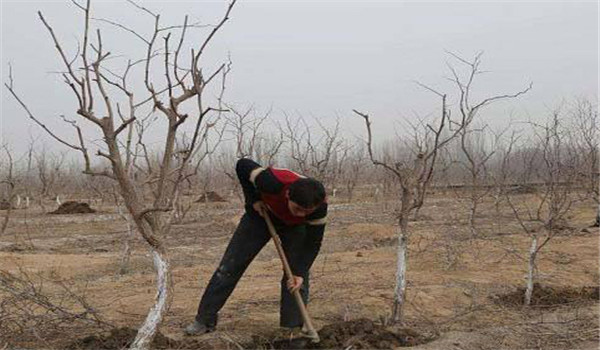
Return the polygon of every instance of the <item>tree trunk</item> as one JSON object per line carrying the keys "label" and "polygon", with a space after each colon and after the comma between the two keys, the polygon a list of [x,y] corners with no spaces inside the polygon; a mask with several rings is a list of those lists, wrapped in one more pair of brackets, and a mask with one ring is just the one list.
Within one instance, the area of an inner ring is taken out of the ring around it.
{"label": "tree trunk", "polygon": [[403,186],[402,193],[400,213],[398,220],[399,225],[398,230],[397,262],[396,279],[396,283],[394,295],[394,302],[392,312],[392,323],[401,323],[403,320],[403,310],[406,293],[406,274],[407,256],[408,234],[408,220],[410,213],[413,199],[411,191],[405,186]]}
{"label": "tree trunk", "polygon": [[535,268],[535,262],[537,251],[537,236],[533,236],[532,242],[529,253],[528,273],[527,276],[526,289],[524,299],[524,303],[526,306],[530,305],[534,286]]}
{"label": "tree trunk", "polygon": [[471,232],[472,237],[477,237],[477,232],[475,228],[475,217],[477,209],[477,199],[473,197],[472,199],[471,197],[471,202],[469,210],[469,228]]}
{"label": "tree trunk", "polygon": [[[154,304],[143,323],[139,330],[130,349],[148,349],[168,307],[171,279],[170,268],[166,251],[161,239],[160,219],[156,213],[147,213],[143,215],[144,208],[136,187],[126,173],[113,131],[112,119],[106,119],[106,124],[103,125],[106,144],[109,149],[112,165],[113,173],[119,183],[120,193],[138,231],[149,245],[153,256],[153,260],[156,273],[157,292]],[[161,197],[157,197],[155,204],[156,209],[160,207]],[[165,162],[167,167],[170,162]],[[159,187],[164,192],[165,188]]]}
{"label": "tree trunk", "polygon": [[117,202],[117,207],[119,215],[125,222],[127,227],[123,243],[123,253],[122,253],[119,271],[119,274],[123,275],[127,273],[131,254],[131,241],[133,237],[133,228],[132,221],[131,217],[129,213],[125,214],[122,209],[121,205]]}
{"label": "tree trunk", "polygon": [[9,199],[9,205],[7,209],[5,210],[5,214],[1,225],[0,226],[0,235],[3,235],[7,228],[10,218],[12,210],[12,203]]}
{"label": "tree trunk", "polygon": [[126,274],[129,269],[129,263],[131,255],[131,241],[133,237],[133,228],[129,219],[127,219],[127,229],[126,236],[124,240],[124,246],[122,255],[121,259],[120,270],[120,275]]}
{"label": "tree trunk", "polygon": [[149,312],[143,324],[139,329],[135,339],[130,348],[135,350],[148,349],[163,318],[164,314],[168,307],[170,278],[170,269],[168,261],[165,254],[152,247],[152,251],[154,264],[157,274],[157,292],[154,305]]}
{"label": "tree trunk", "polygon": [[403,318],[403,308],[405,299],[406,287],[406,269],[407,247],[407,237],[402,228],[398,228],[397,260],[396,283],[394,295],[394,301],[392,313],[392,321],[395,323],[401,323]]}

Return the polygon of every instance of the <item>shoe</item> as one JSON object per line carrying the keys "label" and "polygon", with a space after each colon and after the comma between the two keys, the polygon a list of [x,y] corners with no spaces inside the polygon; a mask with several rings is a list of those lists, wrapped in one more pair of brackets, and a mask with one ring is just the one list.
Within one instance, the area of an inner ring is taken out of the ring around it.
{"label": "shoe", "polygon": [[184,331],[186,335],[192,336],[195,335],[200,335],[208,333],[215,331],[215,326],[210,326],[199,322],[195,320],[194,321],[194,322],[190,324],[186,327]]}

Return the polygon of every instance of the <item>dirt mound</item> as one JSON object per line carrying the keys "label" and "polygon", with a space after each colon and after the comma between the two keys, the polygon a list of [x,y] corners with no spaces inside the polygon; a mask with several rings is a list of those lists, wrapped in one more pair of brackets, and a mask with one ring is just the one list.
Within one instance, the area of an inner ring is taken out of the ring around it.
{"label": "dirt mound", "polygon": [[393,332],[382,326],[374,324],[371,320],[365,319],[359,319],[350,321],[328,325],[322,328],[319,332],[322,341],[318,345],[320,349],[345,348],[351,347],[354,349],[392,349],[401,346],[413,346],[423,342],[419,334],[409,329],[401,329]]}
{"label": "dirt mound", "polygon": [[509,187],[506,191],[507,194],[532,194],[537,193],[537,189],[532,185],[514,185],[516,186]]}
{"label": "dirt mound", "polygon": [[269,342],[264,339],[259,340],[255,338],[253,344],[246,344],[244,348],[277,349],[346,349],[350,348],[355,349],[394,349],[398,347],[405,347],[417,345],[425,342],[424,338],[412,330],[406,329],[397,330],[393,332],[385,327],[376,324],[371,320],[362,318],[355,320],[326,325],[318,332],[321,339],[319,343],[315,344],[306,339],[275,339]]}
{"label": "dirt mound", "polygon": [[72,201],[67,201],[59,206],[59,208],[49,214],[73,214],[92,213],[97,212],[91,208],[88,203]]}
{"label": "dirt mound", "polygon": [[8,200],[3,199],[1,200],[0,201],[0,210],[3,210],[14,209],[14,208]]}
{"label": "dirt mound", "polygon": [[31,245],[27,245],[23,243],[16,243],[1,247],[0,246],[0,251],[5,252],[18,252],[33,251],[34,249]]}
{"label": "dirt mound", "polygon": [[195,201],[196,203],[215,202],[227,202],[226,200],[217,193],[213,191],[208,191],[203,194]]}
{"label": "dirt mound", "polygon": [[[578,288],[568,287],[555,287],[543,286],[535,283],[531,300],[531,306],[544,307],[548,307],[592,300],[599,300],[600,290],[599,286],[582,287]],[[525,288],[519,288],[516,290],[507,294],[491,296],[497,304],[508,306],[523,306],[524,302]]]}

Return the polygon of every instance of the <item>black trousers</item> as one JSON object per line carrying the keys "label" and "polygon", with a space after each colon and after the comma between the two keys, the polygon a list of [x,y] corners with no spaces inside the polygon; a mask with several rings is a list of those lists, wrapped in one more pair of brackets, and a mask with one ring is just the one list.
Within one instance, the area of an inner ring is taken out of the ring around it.
{"label": "black trousers", "polygon": [[[271,238],[265,220],[256,214],[246,212],[241,219],[228,245],[220,263],[209,282],[199,304],[196,320],[201,323],[212,326],[216,326],[218,318],[218,313],[229,297],[248,266],[260,251],[268,242]],[[295,267],[295,263],[302,257],[302,248],[306,235],[305,225],[291,227],[278,227],[277,231],[290,265]],[[281,281],[280,326],[285,327],[298,327],[304,324],[298,307],[293,296],[287,289],[287,280],[284,275]],[[308,273],[303,276],[304,280],[300,292],[306,305],[308,301],[309,291],[309,278]]]}

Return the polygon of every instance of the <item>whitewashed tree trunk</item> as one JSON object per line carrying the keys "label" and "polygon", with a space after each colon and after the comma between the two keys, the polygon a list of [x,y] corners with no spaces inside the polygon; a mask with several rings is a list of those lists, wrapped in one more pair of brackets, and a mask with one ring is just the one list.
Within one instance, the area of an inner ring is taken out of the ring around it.
{"label": "whitewashed tree trunk", "polygon": [[477,209],[477,204],[475,199],[472,199],[469,210],[469,219],[468,217],[469,223],[469,227],[471,234],[473,237],[477,237],[477,231],[475,227],[475,217]]}
{"label": "whitewashed tree trunk", "polygon": [[154,305],[149,312],[144,322],[138,331],[137,335],[130,348],[136,350],[148,349],[168,307],[170,276],[169,269],[169,263],[164,253],[161,253],[152,246],[152,251],[154,264],[157,274],[157,292]]}
{"label": "whitewashed tree trunk", "polygon": [[19,209],[21,208],[21,199],[20,195],[17,195],[16,208]]}
{"label": "whitewashed tree trunk", "polygon": [[27,195],[27,197],[25,197],[25,208],[29,208],[30,204],[30,199]]}
{"label": "whitewashed tree trunk", "polygon": [[528,274],[527,273],[526,289],[524,299],[524,304],[527,306],[530,306],[534,286],[535,270],[535,262],[537,251],[537,244],[538,240],[537,236],[533,236],[532,242],[529,253]]}
{"label": "whitewashed tree trunk", "polygon": [[403,309],[406,291],[406,276],[407,254],[407,238],[401,223],[401,225],[398,229],[397,261],[396,278],[396,284],[394,294],[394,303],[392,313],[392,318],[393,322],[398,323],[402,321],[403,315]]}

